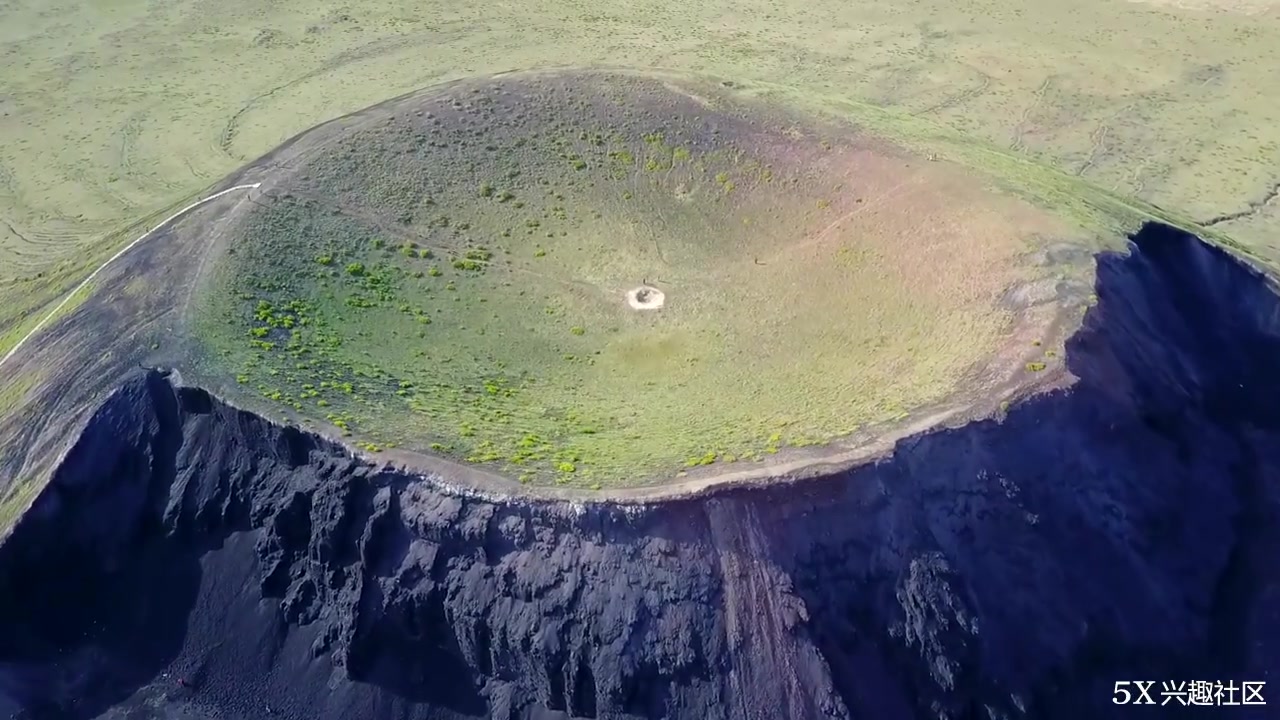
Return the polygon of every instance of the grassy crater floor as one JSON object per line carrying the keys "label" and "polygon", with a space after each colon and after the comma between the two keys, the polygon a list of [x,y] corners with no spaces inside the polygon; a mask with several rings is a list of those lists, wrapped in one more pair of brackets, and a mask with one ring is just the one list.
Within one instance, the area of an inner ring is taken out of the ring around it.
{"label": "grassy crater floor", "polygon": [[[684,84],[632,75],[580,73],[568,75],[516,75],[462,83],[371,109],[308,146],[272,170],[256,200],[231,219],[189,312],[200,370],[297,417],[327,421],[371,451],[396,446],[481,465],[526,482],[613,486],[675,476],[688,467],[757,461],[786,448],[833,443],[862,426],[900,419],[970,389],[1007,335],[1014,318],[999,302],[1006,290],[1031,274],[1022,261],[1032,240],[1056,230],[1047,216],[957,167],[914,157],[872,136],[736,97],[726,86]],[[637,310],[627,295],[644,284],[663,293],[661,308]]]}

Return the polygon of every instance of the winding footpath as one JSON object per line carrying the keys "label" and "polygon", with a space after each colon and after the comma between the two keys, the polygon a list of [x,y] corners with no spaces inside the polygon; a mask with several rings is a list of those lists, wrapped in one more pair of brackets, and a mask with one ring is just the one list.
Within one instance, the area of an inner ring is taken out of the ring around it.
{"label": "winding footpath", "polygon": [[33,337],[52,319],[80,292],[85,288],[104,270],[154,233],[183,215],[205,204],[235,191],[257,189],[262,183],[252,183],[228,188],[192,203],[174,213],[124,247],[97,268],[74,289],[51,311],[43,318],[0,359],[0,370]]}

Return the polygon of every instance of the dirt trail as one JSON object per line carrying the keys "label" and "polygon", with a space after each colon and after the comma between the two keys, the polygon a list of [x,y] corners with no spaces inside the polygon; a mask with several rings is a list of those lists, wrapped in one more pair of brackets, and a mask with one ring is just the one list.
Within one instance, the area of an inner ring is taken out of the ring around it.
{"label": "dirt trail", "polygon": [[127,253],[159,230],[183,215],[203,205],[233,192],[258,188],[261,182],[230,187],[192,203],[179,210],[122,248],[87,276],[84,280],[65,296],[63,300],[48,313],[0,359],[0,369],[16,355],[27,342],[43,329],[48,322],[52,319],[74,298],[82,291],[86,289],[97,276]]}

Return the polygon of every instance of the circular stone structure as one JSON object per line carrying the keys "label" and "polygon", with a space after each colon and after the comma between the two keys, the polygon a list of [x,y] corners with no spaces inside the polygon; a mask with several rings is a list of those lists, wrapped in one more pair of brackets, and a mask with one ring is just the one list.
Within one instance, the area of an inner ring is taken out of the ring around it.
{"label": "circular stone structure", "polygon": [[661,308],[665,303],[665,293],[656,288],[647,285],[633,289],[627,293],[627,302],[633,309],[640,310],[655,310]]}
{"label": "circular stone structure", "polygon": [[866,132],[750,97],[727,84],[602,71],[515,74],[465,81],[398,99],[312,130],[245,171],[262,188],[209,225],[216,238],[188,310],[193,377],[234,400],[300,422],[327,424],[370,452],[393,447],[466,463],[524,482],[601,488],[654,483],[677,476],[735,473],[788,460],[816,461],[851,447],[862,431],[916,422],[985,402],[994,408],[998,388],[1052,375],[1054,363],[1039,347],[1053,318],[1043,305],[1010,304],[1010,291],[1054,272],[1030,262],[1038,238],[1061,237],[1065,228],[1045,213],[961,166],[927,160]]}

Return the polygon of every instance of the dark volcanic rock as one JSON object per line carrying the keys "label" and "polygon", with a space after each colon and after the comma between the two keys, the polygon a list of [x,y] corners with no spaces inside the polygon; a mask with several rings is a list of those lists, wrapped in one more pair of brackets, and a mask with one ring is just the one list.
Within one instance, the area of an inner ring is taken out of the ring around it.
{"label": "dark volcanic rock", "polygon": [[[1280,381],[1280,303],[1264,279],[1189,235],[1149,225],[1130,254],[1099,257],[1098,302],[1067,349],[1075,386],[1016,406],[1006,418],[913,437],[880,462],[817,480],[753,489],[730,489],[650,506],[488,500],[442,489],[436,482],[369,467],[322,439],[266,422],[152,371],[128,382],[101,408],[54,480],[0,551],[0,693],[30,718],[146,717],[293,718],[843,718],[872,720],[1130,717],[1143,711],[1111,704],[1115,681],[1147,680],[1158,704],[1162,681],[1276,681],[1280,660]],[[1150,717],[1276,717],[1264,707],[1146,709]]]}

